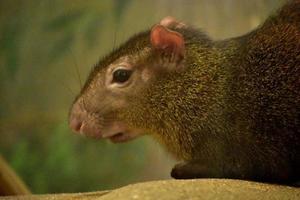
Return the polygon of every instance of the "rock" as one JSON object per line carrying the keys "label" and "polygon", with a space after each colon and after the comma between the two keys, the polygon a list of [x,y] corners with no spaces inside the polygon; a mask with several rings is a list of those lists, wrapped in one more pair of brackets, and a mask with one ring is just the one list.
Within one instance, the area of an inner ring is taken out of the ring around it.
{"label": "rock", "polygon": [[153,200],[157,199],[164,200],[185,200],[192,199],[207,200],[211,199],[216,200],[223,200],[235,199],[252,200],[285,199],[300,199],[300,189],[291,187],[266,184],[244,181],[236,180],[214,179],[202,179],[200,180],[174,180],[150,182],[142,183],[131,185],[112,191],[106,195],[98,199],[105,200],[117,200],[121,199],[132,200]]}
{"label": "rock", "polygon": [[[74,194],[38,195],[17,197],[20,200],[30,200],[34,199],[49,200],[72,199],[85,200],[89,199],[108,200],[183,200],[195,199],[204,200],[228,200],[232,199],[253,200],[268,200],[272,199],[285,200],[300,200],[300,188],[294,187],[260,183],[239,180],[219,179],[195,179],[193,180],[166,180],[140,183],[129,185],[115,190],[91,193]],[[11,197],[3,199],[8,200],[14,199]]]}

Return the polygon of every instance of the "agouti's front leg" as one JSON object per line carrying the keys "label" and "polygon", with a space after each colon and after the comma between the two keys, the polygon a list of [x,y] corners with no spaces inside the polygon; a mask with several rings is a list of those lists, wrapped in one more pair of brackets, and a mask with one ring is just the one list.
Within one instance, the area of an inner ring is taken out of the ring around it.
{"label": "agouti's front leg", "polygon": [[195,161],[188,161],[190,162],[180,163],[174,166],[171,172],[171,177],[175,178],[176,179],[185,179],[204,178],[216,178],[220,177],[220,175],[217,171],[217,170],[211,167],[208,167],[203,164],[203,163]]}

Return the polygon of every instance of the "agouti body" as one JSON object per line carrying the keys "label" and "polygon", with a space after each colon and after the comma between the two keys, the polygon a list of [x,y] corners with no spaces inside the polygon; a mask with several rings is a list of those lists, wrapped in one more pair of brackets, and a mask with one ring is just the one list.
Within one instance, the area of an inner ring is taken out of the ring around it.
{"label": "agouti body", "polygon": [[72,129],[88,136],[99,138],[108,138],[114,142],[124,142],[146,133],[157,139],[167,150],[184,163],[174,166],[171,175],[175,178],[232,178],[281,183],[291,183],[299,180],[300,159],[300,0],[295,0],[288,3],[275,15],[271,17],[259,28],[243,36],[221,41],[213,41],[200,31],[168,17],[164,19],[150,30],[134,36],[118,49],[114,51],[100,61],[92,71],[81,92],[75,100],[70,112],[70,125]]}

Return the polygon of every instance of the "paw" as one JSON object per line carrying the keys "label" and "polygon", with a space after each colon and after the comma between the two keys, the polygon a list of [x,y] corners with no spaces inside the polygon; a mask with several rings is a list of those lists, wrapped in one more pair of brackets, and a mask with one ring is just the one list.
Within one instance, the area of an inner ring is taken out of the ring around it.
{"label": "paw", "polygon": [[197,170],[195,170],[193,166],[189,164],[181,163],[174,166],[171,172],[171,177],[175,179],[192,179],[199,178],[199,174]]}
{"label": "paw", "polygon": [[179,165],[183,165],[181,164],[176,164],[178,165],[174,166],[171,172],[171,177],[175,179],[185,179],[185,176],[183,172],[180,168],[180,167],[177,166]]}
{"label": "paw", "polygon": [[185,163],[181,163],[174,166],[171,172],[171,177],[175,178],[176,179],[187,179],[206,178],[211,178],[222,177],[215,168],[211,166],[209,167],[205,166],[202,162],[195,160],[194,161],[190,161]]}

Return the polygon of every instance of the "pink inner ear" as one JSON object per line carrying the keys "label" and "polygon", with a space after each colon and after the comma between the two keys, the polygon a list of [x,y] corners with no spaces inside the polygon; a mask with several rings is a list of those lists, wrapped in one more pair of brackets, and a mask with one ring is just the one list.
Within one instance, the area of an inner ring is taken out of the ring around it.
{"label": "pink inner ear", "polygon": [[151,43],[154,48],[159,49],[164,51],[168,51],[169,53],[173,53],[178,56],[183,56],[184,54],[184,50],[185,46],[184,44],[184,40],[183,36],[179,33],[174,31],[169,30],[163,26],[161,25],[157,25],[153,27],[151,31]]}

